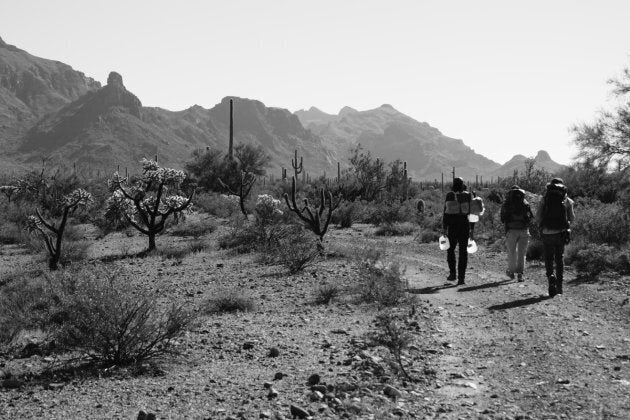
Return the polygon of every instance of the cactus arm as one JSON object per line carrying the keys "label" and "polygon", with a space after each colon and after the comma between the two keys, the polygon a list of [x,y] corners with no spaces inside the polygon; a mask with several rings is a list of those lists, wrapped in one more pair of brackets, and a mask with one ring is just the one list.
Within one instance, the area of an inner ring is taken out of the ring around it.
{"label": "cactus arm", "polygon": [[58,233],[58,229],[53,226],[55,225],[53,225],[47,221],[45,219],[41,214],[38,208],[36,208],[36,214],[38,218],[44,226],[52,232],[56,234]]}

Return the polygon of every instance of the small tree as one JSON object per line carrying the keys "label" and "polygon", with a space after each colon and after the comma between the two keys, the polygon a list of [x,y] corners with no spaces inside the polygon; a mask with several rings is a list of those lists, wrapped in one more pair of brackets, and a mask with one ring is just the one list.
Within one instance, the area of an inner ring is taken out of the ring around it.
{"label": "small tree", "polygon": [[84,208],[88,206],[93,202],[92,195],[88,192],[82,189],[76,189],[75,191],[63,197],[61,205],[62,209],[61,221],[57,226],[52,222],[43,217],[39,209],[36,209],[36,216],[30,216],[27,220],[27,229],[31,232],[39,232],[43,237],[49,256],[49,267],[50,271],[57,270],[61,255],[62,243],[64,231],[67,223],[68,216],[73,213],[79,208]]}
{"label": "small tree", "polygon": [[614,86],[613,93],[619,101],[620,105],[612,111],[602,111],[593,124],[583,124],[573,127],[574,141],[579,150],[578,157],[584,161],[609,169],[617,169],[625,172],[630,166],[630,106],[628,102],[628,94],[630,94],[630,68],[625,68],[621,78],[608,81]]}
{"label": "small tree", "polygon": [[[164,230],[166,221],[170,216],[177,217],[183,212],[189,210],[195,191],[194,187],[186,196],[180,195],[182,183],[186,176],[184,171],[161,167],[156,161],[144,159],[142,160],[143,172],[133,183],[126,178],[121,178],[117,171],[108,182],[112,195],[108,200],[106,206],[108,212],[121,214],[128,223],[143,234],[148,236],[149,242],[147,252],[156,248],[155,237]],[[119,212],[111,212],[114,207]]]}

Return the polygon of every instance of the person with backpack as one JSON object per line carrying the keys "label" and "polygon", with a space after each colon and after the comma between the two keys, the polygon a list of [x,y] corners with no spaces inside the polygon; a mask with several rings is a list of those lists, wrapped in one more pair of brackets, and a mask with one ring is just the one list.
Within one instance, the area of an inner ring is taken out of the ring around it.
{"label": "person with backpack", "polygon": [[[447,251],[447,261],[450,273],[446,280],[452,281],[458,279],[458,285],[465,285],[465,273],[467,266],[467,249],[470,232],[470,226],[468,218],[470,211],[470,204],[472,197],[465,184],[462,178],[458,177],[453,179],[452,191],[448,192],[446,196],[443,217],[443,228],[448,239],[450,246]],[[455,248],[459,246],[459,260],[457,264],[455,253]]]}
{"label": "person with backpack", "polygon": [[534,218],[531,208],[525,197],[525,191],[521,189],[518,185],[514,185],[508,192],[501,208],[500,215],[501,222],[505,224],[506,234],[506,245],[508,257],[508,267],[506,274],[510,279],[514,279],[516,273],[519,282],[523,282],[523,276],[526,252],[530,236],[529,229],[530,223]]}
{"label": "person with backpack", "polygon": [[570,224],[574,221],[575,217],[573,206],[574,202],[567,195],[567,189],[561,178],[554,178],[546,187],[546,191],[542,201],[537,211],[537,219],[540,227],[544,250],[545,267],[548,280],[548,290],[550,298],[563,293],[563,282],[564,266],[563,257],[565,245],[570,242]]}

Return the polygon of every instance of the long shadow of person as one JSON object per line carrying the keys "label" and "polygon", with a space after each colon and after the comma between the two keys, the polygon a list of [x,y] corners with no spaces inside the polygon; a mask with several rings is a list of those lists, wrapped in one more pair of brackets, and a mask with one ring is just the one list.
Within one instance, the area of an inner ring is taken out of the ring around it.
{"label": "long shadow of person", "polygon": [[513,283],[516,281],[509,279],[506,280],[498,281],[497,282],[487,283],[479,285],[467,287],[465,287],[458,289],[458,292],[462,292],[479,290],[488,288],[497,287]]}
{"label": "long shadow of person", "polygon": [[527,298],[504,303],[490,306],[487,310],[503,310],[508,309],[525,306],[538,303],[548,299],[550,299],[550,297],[546,295],[539,295],[541,296]]}
{"label": "long shadow of person", "polygon": [[432,286],[416,289],[408,289],[407,291],[408,293],[417,294],[433,294],[437,293],[441,290],[450,288],[457,287],[457,283],[448,283],[443,285],[437,286]]}

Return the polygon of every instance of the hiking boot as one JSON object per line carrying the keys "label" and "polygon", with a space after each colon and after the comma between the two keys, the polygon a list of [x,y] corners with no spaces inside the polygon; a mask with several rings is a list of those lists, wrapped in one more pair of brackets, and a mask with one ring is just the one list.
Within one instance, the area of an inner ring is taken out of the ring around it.
{"label": "hiking boot", "polygon": [[514,277],[515,277],[513,272],[509,270],[506,270],[506,274],[510,279],[514,279]]}
{"label": "hiking boot", "polygon": [[453,281],[456,280],[456,274],[452,273],[447,277],[448,282],[449,281]]}
{"label": "hiking boot", "polygon": [[524,280],[523,278],[523,274],[522,273],[518,273],[517,276],[518,282],[523,282]]}
{"label": "hiking boot", "polygon": [[549,287],[548,290],[549,295],[552,299],[557,293],[556,284],[556,279],[555,275],[551,274],[553,275],[548,276]]}
{"label": "hiking boot", "polygon": [[563,294],[563,287],[562,280],[557,280],[556,283],[556,294],[561,295]]}
{"label": "hiking boot", "polygon": [[459,279],[457,285],[464,285],[466,284],[464,280],[465,279]]}

